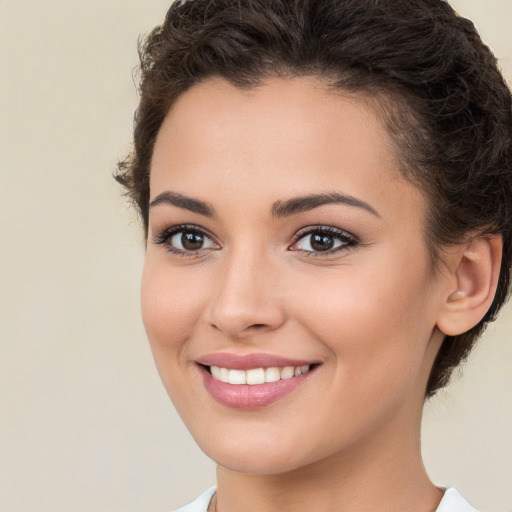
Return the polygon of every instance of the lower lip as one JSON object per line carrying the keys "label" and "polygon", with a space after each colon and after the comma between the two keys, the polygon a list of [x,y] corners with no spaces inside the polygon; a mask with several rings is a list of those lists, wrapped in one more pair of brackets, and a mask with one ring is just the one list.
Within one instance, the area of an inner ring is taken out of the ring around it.
{"label": "lower lip", "polygon": [[207,390],[216,401],[225,406],[238,409],[255,409],[264,407],[276,402],[292,392],[305,382],[309,375],[314,370],[309,370],[306,374],[302,374],[291,378],[269,383],[250,385],[235,385],[216,380],[212,376],[204,367],[200,366],[204,384]]}

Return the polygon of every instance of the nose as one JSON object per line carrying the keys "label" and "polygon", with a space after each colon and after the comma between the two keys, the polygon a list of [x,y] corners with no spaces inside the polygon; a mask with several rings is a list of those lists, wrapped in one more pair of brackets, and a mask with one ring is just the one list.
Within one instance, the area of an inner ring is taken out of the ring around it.
{"label": "nose", "polygon": [[242,339],[279,328],[285,321],[284,305],[280,297],[277,275],[278,271],[269,259],[249,251],[239,251],[223,262],[222,269],[218,274],[214,293],[207,310],[207,320],[212,327],[231,339]]}

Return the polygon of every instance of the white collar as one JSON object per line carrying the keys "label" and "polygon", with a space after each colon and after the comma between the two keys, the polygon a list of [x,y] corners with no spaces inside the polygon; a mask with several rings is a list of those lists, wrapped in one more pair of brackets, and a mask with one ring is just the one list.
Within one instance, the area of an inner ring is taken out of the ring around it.
{"label": "white collar", "polygon": [[[460,495],[456,489],[452,488],[445,489],[444,495],[436,511],[437,512],[479,512],[474,508]],[[176,512],[206,512],[209,504],[216,490],[215,486],[207,490],[191,503],[174,511]]]}

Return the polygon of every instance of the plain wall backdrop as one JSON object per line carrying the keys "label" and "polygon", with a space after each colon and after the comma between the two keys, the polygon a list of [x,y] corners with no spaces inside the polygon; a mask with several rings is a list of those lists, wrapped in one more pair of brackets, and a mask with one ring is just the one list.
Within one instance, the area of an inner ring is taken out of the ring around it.
{"label": "plain wall backdrop", "polygon": [[[190,500],[214,482],[214,465],[197,448],[174,411],[154,368],[139,312],[139,281],[144,253],[138,221],[111,176],[117,161],[129,151],[133,112],[138,102],[131,73],[137,64],[136,39],[162,20],[170,1],[156,0],[38,0],[0,1],[0,512],[134,511],[168,511]],[[490,327],[465,368],[463,376],[426,406],[423,446],[427,466],[435,483],[455,486],[476,506],[487,512],[512,512],[512,309],[509,305],[497,323]],[[462,14],[474,20],[483,37],[494,50],[509,81],[512,77],[512,0],[458,0],[451,3]]]}

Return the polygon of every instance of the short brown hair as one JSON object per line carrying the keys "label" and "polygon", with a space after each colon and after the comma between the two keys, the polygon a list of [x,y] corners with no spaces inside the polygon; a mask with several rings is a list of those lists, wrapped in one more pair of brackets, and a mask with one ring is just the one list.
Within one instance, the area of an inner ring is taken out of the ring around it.
{"label": "short brown hair", "polygon": [[510,91],[489,48],[483,44],[473,24],[456,13],[444,0],[177,0],[171,5],[163,25],[155,28],[140,46],[141,73],[139,106],[135,118],[133,151],[118,167],[116,178],[124,187],[139,211],[147,235],[150,165],[156,136],[169,109],[178,96],[195,84],[211,77],[222,77],[238,87],[252,88],[271,76],[296,76],[313,75],[327,80],[332,87],[363,93],[382,98],[388,131],[396,143],[403,166],[403,175],[420,188],[428,199],[429,209],[425,237],[432,260],[437,262],[440,247],[460,242],[469,233],[498,234],[503,237],[503,254],[498,287],[492,306],[479,324],[460,336],[446,336],[432,369],[426,392],[429,397],[447,383],[454,368],[464,360],[487,323],[494,319],[508,296],[512,253],[512,115]]}

